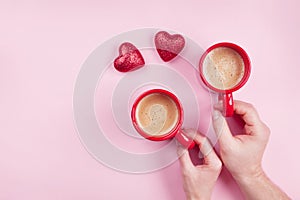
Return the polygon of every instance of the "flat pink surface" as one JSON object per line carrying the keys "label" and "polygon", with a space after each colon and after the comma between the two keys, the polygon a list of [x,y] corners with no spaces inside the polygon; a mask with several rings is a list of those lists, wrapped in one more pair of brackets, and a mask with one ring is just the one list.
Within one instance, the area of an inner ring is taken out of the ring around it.
{"label": "flat pink surface", "polygon": [[[242,45],[251,57],[253,69],[249,82],[239,91],[234,94],[235,98],[253,103],[257,108],[261,117],[271,128],[272,134],[263,161],[264,169],[271,179],[290,195],[294,199],[300,199],[300,163],[299,158],[300,142],[300,105],[299,80],[300,70],[300,26],[299,1],[239,1],[235,0],[215,1],[167,1],[155,0],[146,2],[134,0],[122,1],[35,1],[4,1],[0,1],[0,179],[0,200],[71,199],[165,199],[184,199],[178,162],[157,172],[137,175],[122,173],[103,166],[90,156],[82,145],[77,135],[73,119],[72,102],[73,87],[82,63],[95,48],[107,39],[121,32],[144,27],[155,27],[175,30],[184,33],[205,49],[216,42],[229,41]],[[214,190],[213,199],[242,199],[239,191],[227,172],[223,171]]]}

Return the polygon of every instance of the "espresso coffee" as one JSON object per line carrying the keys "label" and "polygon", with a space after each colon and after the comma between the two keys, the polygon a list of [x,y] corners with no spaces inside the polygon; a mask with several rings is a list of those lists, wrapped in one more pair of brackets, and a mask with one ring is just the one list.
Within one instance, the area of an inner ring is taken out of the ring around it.
{"label": "espresso coffee", "polygon": [[158,93],[154,93],[146,96],[138,103],[136,110],[136,117],[138,125],[145,133],[151,136],[160,136],[165,134],[171,131],[176,125],[179,119],[179,111],[175,102],[168,96],[164,94]]}
{"label": "espresso coffee", "polygon": [[240,82],[243,77],[245,72],[245,68],[243,60],[239,53],[232,49],[227,47],[219,47],[214,49],[208,53],[203,62],[203,74],[208,83],[214,87],[218,89],[225,90],[233,88]]}

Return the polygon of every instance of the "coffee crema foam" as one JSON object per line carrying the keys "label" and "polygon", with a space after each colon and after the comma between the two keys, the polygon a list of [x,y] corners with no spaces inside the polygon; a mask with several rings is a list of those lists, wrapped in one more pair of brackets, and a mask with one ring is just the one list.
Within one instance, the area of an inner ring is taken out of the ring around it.
{"label": "coffee crema foam", "polygon": [[208,83],[214,87],[218,89],[224,90],[233,88],[240,82],[243,77],[245,72],[245,68],[243,60],[241,56],[234,50],[230,48],[226,47],[219,47],[214,49],[208,53],[203,62],[203,73]]}
{"label": "coffee crema foam", "polygon": [[160,136],[165,134],[169,132],[174,128],[177,123],[179,119],[179,111],[175,102],[171,98],[166,95],[158,93],[153,93],[155,94],[150,94],[143,98],[138,104],[136,110],[136,116],[137,122],[140,128],[146,133],[152,136]]}

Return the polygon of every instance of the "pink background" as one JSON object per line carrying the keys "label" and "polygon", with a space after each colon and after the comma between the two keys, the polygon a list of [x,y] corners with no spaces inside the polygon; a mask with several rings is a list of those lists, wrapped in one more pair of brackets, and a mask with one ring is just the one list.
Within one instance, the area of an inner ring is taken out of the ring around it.
{"label": "pink background", "polygon": [[[239,44],[246,49],[252,60],[253,72],[247,85],[235,94],[235,98],[251,102],[256,106],[262,118],[273,131],[263,161],[264,168],[270,178],[295,199],[300,198],[300,164],[299,157],[300,147],[299,143],[300,137],[299,115],[300,109],[299,79],[300,69],[300,28],[299,1],[245,1],[229,0],[219,1],[215,0],[167,1],[155,0],[146,2],[134,0],[120,1],[45,1],[2,1],[0,3],[0,183],[0,200],[32,199],[126,199],[184,199],[178,162],[162,170],[152,173],[137,175],[122,173],[103,166],[90,156],[81,144],[76,132],[73,120],[72,101],[73,87],[81,66],[91,51],[107,39],[121,32],[144,27],[154,27],[171,29],[184,33],[205,49],[214,43],[221,41],[231,41]],[[213,199],[242,199],[240,192],[225,170],[218,181],[213,194]]]}

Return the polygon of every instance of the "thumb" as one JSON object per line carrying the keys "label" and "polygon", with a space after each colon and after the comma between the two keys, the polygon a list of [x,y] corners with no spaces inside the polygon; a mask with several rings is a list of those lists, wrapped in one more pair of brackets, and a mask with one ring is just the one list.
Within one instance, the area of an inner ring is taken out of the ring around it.
{"label": "thumb", "polygon": [[234,137],[233,137],[231,132],[229,128],[226,120],[223,116],[220,111],[216,110],[214,110],[213,113],[212,118],[214,130],[216,135],[217,135],[220,145],[221,148],[230,146],[232,145],[234,141]]}
{"label": "thumb", "polygon": [[179,160],[179,162],[183,171],[186,173],[188,173],[192,171],[194,167],[194,166],[191,160],[188,150],[184,148],[180,145],[178,145],[177,148],[177,152]]}

